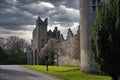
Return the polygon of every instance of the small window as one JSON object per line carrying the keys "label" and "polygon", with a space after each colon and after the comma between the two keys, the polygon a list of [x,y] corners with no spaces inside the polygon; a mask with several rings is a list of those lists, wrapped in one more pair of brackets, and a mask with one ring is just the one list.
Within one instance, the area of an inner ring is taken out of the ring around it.
{"label": "small window", "polygon": [[101,0],[97,0],[97,3],[100,4],[101,2]]}
{"label": "small window", "polygon": [[96,4],[96,0],[92,0],[92,4],[95,5]]}
{"label": "small window", "polygon": [[96,11],[96,6],[92,6],[92,10],[95,11]]}

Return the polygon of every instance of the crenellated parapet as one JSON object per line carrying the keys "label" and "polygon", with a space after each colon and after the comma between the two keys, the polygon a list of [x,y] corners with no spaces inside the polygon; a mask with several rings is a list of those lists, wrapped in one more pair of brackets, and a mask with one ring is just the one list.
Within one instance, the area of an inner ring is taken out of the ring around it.
{"label": "crenellated parapet", "polygon": [[61,35],[60,33],[59,41],[61,41],[61,42],[65,40],[62,33]]}
{"label": "crenellated parapet", "polygon": [[[33,31],[33,39],[31,41],[32,47],[32,51],[31,56],[32,54],[31,60],[32,58],[31,64],[45,64],[45,61],[40,57],[41,55],[40,56],[41,52],[40,54],[41,49],[45,46],[46,43],[47,45],[48,40],[52,38],[59,40],[58,41],[60,47],[61,45],[61,49],[63,49],[63,53],[65,51],[66,56],[64,56],[66,60],[71,60],[71,61],[73,65],[78,65],[78,60],[80,59],[76,60],[75,54],[76,56],[79,50],[77,49],[78,45],[77,46],[73,44],[76,42],[76,34],[75,36],[70,28],[68,30],[66,39],[65,40],[62,34],[61,34],[59,29],[57,28],[59,27],[55,27],[54,30],[51,30],[47,31],[48,20],[46,17],[43,21],[39,16],[36,21],[36,26],[34,30]],[[62,65],[66,65],[68,63],[63,64],[63,63],[60,64]],[[62,58],[60,59],[61,61],[62,62],[63,59]],[[62,55],[61,55],[61,57],[64,57]],[[72,60],[73,60],[75,61],[72,62]],[[78,41],[77,44],[79,44]],[[74,50],[75,52],[75,53],[73,52]],[[71,65],[71,63],[68,64]]]}
{"label": "crenellated parapet", "polygon": [[51,30],[50,29],[47,33],[48,39],[52,37],[53,38],[54,38],[58,39],[60,36],[60,32],[56,26],[53,31]]}
{"label": "crenellated parapet", "polygon": [[44,22],[38,15],[38,19],[36,21],[36,26],[38,26],[42,25],[43,27],[43,25],[47,26],[48,24],[48,18],[45,18]]}
{"label": "crenellated parapet", "polygon": [[69,27],[67,34],[67,40],[71,38],[72,36],[73,38],[73,33],[71,29]]}
{"label": "crenellated parapet", "polygon": [[59,51],[59,61],[58,59],[59,63],[58,61],[59,65],[66,66],[64,65],[69,66],[79,66],[80,59],[79,52],[80,54],[79,46],[80,48],[79,43],[79,37],[78,39],[76,35],[78,34],[73,34],[72,30],[69,28],[68,30],[66,39],[64,39],[62,33],[59,39],[59,44],[58,44],[60,48]]}

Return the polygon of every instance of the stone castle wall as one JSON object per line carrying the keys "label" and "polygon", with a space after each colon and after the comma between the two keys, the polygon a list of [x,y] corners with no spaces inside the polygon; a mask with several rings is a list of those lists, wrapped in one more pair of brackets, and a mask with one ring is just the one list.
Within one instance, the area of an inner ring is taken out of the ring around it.
{"label": "stone castle wall", "polygon": [[59,47],[60,47],[58,55],[59,55],[58,62],[59,65],[64,66],[80,66],[80,56],[79,52],[80,54],[79,46],[80,48],[79,41],[79,32],[75,35],[69,35],[73,33],[72,32],[68,30],[68,35],[66,40],[63,40],[59,42]]}
{"label": "stone castle wall", "polygon": [[36,21],[36,26],[34,30],[33,31],[33,37],[32,35],[33,39],[31,40],[32,50],[32,54],[31,52],[32,59],[31,57],[32,62],[31,60],[32,63],[30,64],[40,64],[40,60],[39,55],[40,51],[44,46],[50,38],[54,38],[57,39],[60,35],[60,30],[59,32],[56,26],[53,32],[52,31],[48,31],[47,33],[47,28],[48,22],[47,18],[43,21],[39,16],[38,19]]}
{"label": "stone castle wall", "polygon": [[46,43],[47,45],[47,41],[52,38],[56,39],[60,42],[58,42],[59,46],[58,53],[59,51],[58,56],[59,54],[58,63],[58,64],[63,66],[67,65],[68,66],[79,66],[80,60],[80,56],[79,52],[80,54],[79,47],[79,30],[78,33],[75,35],[74,36],[71,29],[68,29],[67,38],[65,41],[62,35],[62,33],[60,36],[60,32],[56,26],[55,28],[52,32],[51,30],[47,31],[47,24],[46,26],[47,22],[45,18],[45,21],[42,21],[39,16],[38,19],[36,21],[36,27],[33,32],[32,46],[31,61],[32,59],[31,64],[45,64],[45,60],[44,62],[41,55],[40,57],[40,52],[42,48],[43,48]]}
{"label": "stone castle wall", "polygon": [[[67,38],[65,41],[62,35],[58,38],[55,39],[57,39],[57,43],[56,47],[58,47],[55,49],[59,50],[57,52],[59,56],[58,59],[58,65],[61,66],[79,66],[80,62],[80,56],[79,52],[80,54],[79,47],[80,47],[79,42],[79,30],[78,33],[75,35],[74,36],[72,32],[69,28],[68,31]],[[45,64],[45,63],[47,60],[46,61],[46,56],[50,56],[46,54],[48,53],[43,53],[41,54],[40,55],[41,59],[40,63]],[[56,62],[54,63],[57,63],[57,59],[53,60]],[[50,43],[46,43],[46,45],[48,44]]]}

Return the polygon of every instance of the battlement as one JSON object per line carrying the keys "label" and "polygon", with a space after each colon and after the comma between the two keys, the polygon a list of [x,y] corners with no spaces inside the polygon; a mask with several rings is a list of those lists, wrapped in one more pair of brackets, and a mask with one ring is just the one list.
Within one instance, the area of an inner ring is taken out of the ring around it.
{"label": "battlement", "polygon": [[73,33],[71,29],[72,28],[69,28],[67,34],[67,39],[70,39],[68,38],[73,37]]}
{"label": "battlement", "polygon": [[33,37],[40,32],[38,31],[41,30],[48,32],[47,31],[48,19],[49,18],[45,18],[43,21],[38,15],[38,18],[36,20],[36,26],[34,30],[33,31]]}
{"label": "battlement", "polygon": [[47,26],[48,24],[48,18],[45,18],[44,22],[38,15],[38,19],[36,21],[36,27],[41,25],[44,26],[42,25]]}
{"label": "battlement", "polygon": [[47,33],[48,38],[50,38],[50,37],[58,39],[60,36],[60,32],[56,26],[53,31],[51,30],[50,29]]}
{"label": "battlement", "polygon": [[33,64],[40,64],[38,63],[42,64],[43,60],[42,62],[38,61],[41,60],[39,58],[40,50],[42,49],[49,39],[53,38],[58,40],[60,43],[61,44],[62,44],[68,47],[69,46],[74,43],[75,37],[77,36],[73,35],[73,32],[72,31],[69,27],[67,35],[67,39],[65,40],[63,36],[60,32],[60,30],[58,30],[58,27],[55,27],[54,30],[51,30],[47,31],[48,20],[46,17],[43,21],[38,15],[38,17],[36,21],[36,26],[33,32],[33,39],[31,41],[32,45],[33,59]]}

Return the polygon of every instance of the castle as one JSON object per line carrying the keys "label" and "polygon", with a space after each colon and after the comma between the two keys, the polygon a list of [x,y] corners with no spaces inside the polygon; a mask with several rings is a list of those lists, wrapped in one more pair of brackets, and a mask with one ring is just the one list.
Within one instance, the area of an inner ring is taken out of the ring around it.
{"label": "castle", "polygon": [[48,21],[47,17],[43,22],[39,16],[38,19],[36,21],[36,27],[33,31],[33,37],[32,35],[33,39],[31,40],[32,48],[32,62],[30,63],[35,64],[39,64],[39,55],[40,51],[44,46],[50,38],[56,38],[56,40],[59,36],[60,38],[60,30],[59,32],[56,26],[55,29],[53,32],[50,30],[47,32]]}
{"label": "castle", "polygon": [[79,44],[80,40],[79,31],[80,26],[78,26],[77,34],[74,35],[72,32],[72,30],[70,28],[68,29],[67,38],[66,40],[63,40],[59,42],[59,47],[61,47],[62,51],[63,52],[59,51],[58,56],[59,54],[58,60],[58,64],[64,66],[80,66],[80,42]]}
{"label": "castle", "polygon": [[[60,35],[60,32],[56,26],[55,28],[52,32],[51,30],[47,31],[48,21],[47,17],[44,21],[39,17],[38,18],[36,21],[36,26],[34,30],[33,31],[33,37],[32,35],[33,39],[31,40],[32,46],[31,60],[32,58],[31,63],[32,64],[43,64],[40,59],[40,55],[38,54],[40,54],[40,50],[44,47],[45,44],[47,44],[48,40],[52,38],[59,40],[59,46],[61,46],[65,53],[63,54],[67,54],[67,56],[68,58],[68,56],[70,53],[72,54],[71,52],[67,52],[70,50],[67,51],[63,49],[67,48],[66,49],[71,46],[69,45],[72,44],[72,46],[75,39],[75,36],[77,35],[73,35],[73,34],[70,28],[68,30],[67,37],[66,41],[63,37],[61,33]],[[60,53],[61,55],[59,58],[59,65],[70,65],[66,63],[68,62],[65,63],[64,61],[68,61],[67,60],[67,57],[66,59],[66,60],[62,60],[65,59],[65,56],[63,59],[62,56],[63,58],[62,54],[64,53]],[[78,52],[77,52],[78,54],[80,53]],[[79,44],[78,42],[77,44]]]}
{"label": "castle", "polygon": [[[80,64],[81,70],[87,72],[96,72],[96,67],[91,54],[90,53],[90,37],[92,30],[93,23],[95,19],[96,15],[96,13],[99,9],[101,1],[102,2],[106,3],[109,1],[107,0],[79,0],[80,4],[80,27],[79,31],[80,35],[80,39],[78,43],[80,43],[79,49],[77,50],[81,51],[79,53],[80,57],[80,61],[76,62]],[[33,54],[32,53],[33,59],[33,64],[38,64],[38,53],[40,50],[42,48],[49,38],[51,38],[54,36],[50,37],[47,37],[48,34],[47,29],[47,19],[44,20],[46,21],[42,21],[39,17],[38,20],[36,22],[36,28],[33,32],[32,48]],[[66,52],[68,51],[69,53],[69,50],[73,51],[75,51],[70,49],[74,49],[73,46],[75,39],[72,39],[75,37],[68,37],[66,41],[61,42],[61,45],[65,48],[67,47]],[[66,56],[61,56],[61,61],[63,65],[64,65],[62,61],[63,60],[65,62],[64,58],[65,59],[71,60],[67,58],[68,56],[65,58],[64,57]],[[60,32],[58,31],[59,35],[58,33],[56,37],[55,35],[54,38],[58,38],[60,36]],[[68,34],[72,36],[72,34],[70,30],[69,29],[69,33]],[[40,30],[37,28],[41,28],[41,30]],[[66,45],[62,45],[62,44],[68,44]],[[39,36],[40,34],[41,36],[41,37]],[[40,27],[37,26],[42,26]],[[50,30],[49,32],[51,32]],[[57,28],[56,29],[57,31]],[[72,42],[69,42],[70,41]],[[39,45],[40,44],[42,45]],[[71,46],[73,47],[70,47]]]}

